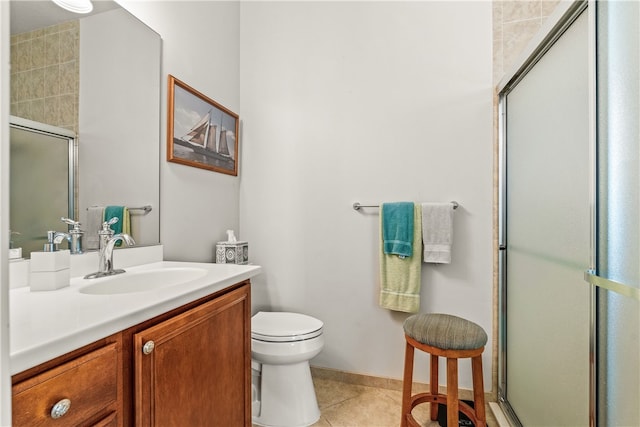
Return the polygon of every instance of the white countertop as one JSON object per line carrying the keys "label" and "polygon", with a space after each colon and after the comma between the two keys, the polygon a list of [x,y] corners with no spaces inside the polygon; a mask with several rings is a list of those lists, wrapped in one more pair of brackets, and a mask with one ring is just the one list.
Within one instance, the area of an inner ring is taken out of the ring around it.
{"label": "white countertop", "polygon": [[188,303],[252,277],[260,273],[261,267],[252,265],[218,264],[161,261],[125,268],[130,273],[161,268],[200,268],[207,271],[203,276],[185,283],[149,291],[109,295],[95,295],[79,293],[80,289],[108,279],[85,280],[82,276],[72,277],[69,287],[47,292],[31,292],[28,286],[10,289],[10,369],[12,375],[98,340]]}

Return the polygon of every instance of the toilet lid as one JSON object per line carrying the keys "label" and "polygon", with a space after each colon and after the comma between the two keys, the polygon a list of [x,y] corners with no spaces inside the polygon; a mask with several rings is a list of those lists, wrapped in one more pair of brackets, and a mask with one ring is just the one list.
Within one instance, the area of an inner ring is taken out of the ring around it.
{"label": "toilet lid", "polygon": [[274,342],[281,342],[300,341],[314,338],[322,334],[323,322],[310,316],[297,313],[285,312],[259,312],[252,317],[251,330],[252,338],[263,341]]}

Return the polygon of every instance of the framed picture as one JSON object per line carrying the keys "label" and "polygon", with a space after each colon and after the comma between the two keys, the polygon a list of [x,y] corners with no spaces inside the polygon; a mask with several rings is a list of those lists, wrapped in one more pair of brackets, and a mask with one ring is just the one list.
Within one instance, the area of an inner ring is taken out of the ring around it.
{"label": "framed picture", "polygon": [[171,75],[168,75],[168,118],[167,141],[167,160],[173,162],[236,176],[238,172],[238,140],[239,116]]}

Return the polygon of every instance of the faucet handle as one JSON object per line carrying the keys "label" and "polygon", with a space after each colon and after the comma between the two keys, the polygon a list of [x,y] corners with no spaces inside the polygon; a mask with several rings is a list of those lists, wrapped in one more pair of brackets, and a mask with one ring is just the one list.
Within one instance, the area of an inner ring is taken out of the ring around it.
{"label": "faucet handle", "polygon": [[61,217],[61,221],[69,225],[74,226],[72,227],[76,230],[78,230],[81,224],[80,223],[80,222],[72,220],[72,219],[64,217]]}
{"label": "faucet handle", "polygon": [[119,220],[119,218],[117,217],[113,217],[107,221],[106,220],[103,224],[103,228],[110,228],[110,226],[118,222]]}
{"label": "faucet handle", "polygon": [[109,220],[102,223],[102,232],[111,232],[112,234],[113,230],[109,227],[112,225],[118,222],[119,220],[119,218],[118,217],[114,217],[110,219]]}
{"label": "faucet handle", "polygon": [[107,239],[111,237],[114,235],[114,230],[110,228],[111,225],[116,223],[119,221],[119,217],[114,217],[102,223],[102,229],[98,231],[98,235],[101,236],[101,242],[100,246],[102,249],[107,242],[107,240],[102,241],[104,240],[102,239]]}

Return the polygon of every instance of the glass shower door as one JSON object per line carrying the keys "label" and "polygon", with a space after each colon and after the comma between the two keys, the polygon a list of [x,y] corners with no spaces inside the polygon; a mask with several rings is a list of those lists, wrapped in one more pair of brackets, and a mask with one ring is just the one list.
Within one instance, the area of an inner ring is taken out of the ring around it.
{"label": "glass shower door", "polygon": [[[26,120],[12,117],[10,128],[10,223],[12,247],[22,248],[22,256],[29,259],[31,251],[42,251],[47,239],[47,230],[66,231],[68,226],[61,222],[61,217],[74,218],[74,138],[62,134],[66,132],[61,128],[59,134],[43,130],[45,127],[53,130],[57,128]],[[67,248],[66,242],[61,248]]]}
{"label": "glass shower door", "polygon": [[504,276],[503,362],[505,369],[501,383],[501,395],[514,418],[524,426],[584,426],[589,424],[589,336],[590,288],[584,281],[584,271],[590,266],[590,202],[589,171],[588,24],[587,13],[583,12],[501,100],[506,117],[505,136],[506,172],[504,180],[505,202]]}

